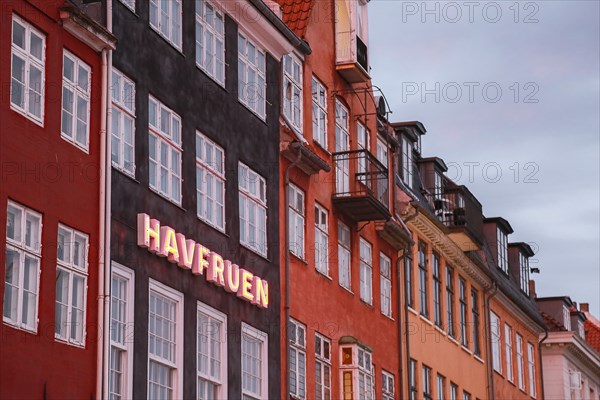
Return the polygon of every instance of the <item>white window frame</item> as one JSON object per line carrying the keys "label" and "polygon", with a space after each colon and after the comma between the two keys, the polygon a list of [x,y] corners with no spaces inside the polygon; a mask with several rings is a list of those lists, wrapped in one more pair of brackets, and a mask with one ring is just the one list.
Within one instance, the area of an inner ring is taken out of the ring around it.
{"label": "white window frame", "polygon": [[[267,85],[266,80],[266,52],[260,47],[244,33],[241,30],[238,34],[238,100],[261,119],[266,121],[266,89]],[[250,76],[254,77],[253,81]]]}
{"label": "white window frame", "polygon": [[289,233],[289,251],[294,255],[303,260],[305,259],[305,206],[305,192],[291,182],[288,187],[288,203],[289,223],[288,227]]}
{"label": "white window frame", "polygon": [[[331,375],[332,371],[331,364],[331,340],[328,338],[316,332],[315,333],[315,371],[316,393],[315,399],[320,400],[331,399]],[[330,379],[325,379],[327,375]],[[327,350],[325,345],[325,343],[327,346]]]}
{"label": "white window frame", "polygon": [[408,381],[409,389],[408,387],[409,393],[409,400],[417,400],[418,394],[417,371],[417,361],[411,358],[409,361]]}
{"label": "white window frame", "polygon": [[[227,343],[227,316],[221,312],[203,303],[197,302],[197,333],[196,382],[197,386],[196,391],[198,398],[207,398],[204,393],[200,394],[200,379],[214,385],[216,392],[212,394],[214,399],[227,398],[228,370]],[[219,349],[218,360],[220,367],[218,370],[218,376],[211,375],[210,368],[211,359],[216,359],[210,344],[207,346],[208,354],[206,354],[208,372],[201,371],[201,366],[198,361],[202,355],[200,353],[200,344],[203,340],[209,343],[210,340],[217,341]],[[200,320],[201,316],[207,318],[207,325],[203,326]],[[218,334],[214,334],[215,324],[220,324]]]}
{"label": "white window frame", "polygon": [[505,356],[506,362],[506,377],[509,382],[514,382],[513,361],[513,355],[512,334],[512,330],[511,326],[506,323],[504,325]]}
{"label": "white window frame", "polygon": [[329,242],[329,238],[328,234],[329,230],[329,219],[328,210],[323,207],[319,203],[315,202],[315,267],[316,271],[328,277],[329,277],[329,250],[328,246]]}
{"label": "white window frame", "polygon": [[429,366],[422,364],[421,372],[422,394],[424,400],[433,400],[432,385],[432,370]]}
{"label": "white window frame", "polygon": [[125,6],[135,13],[135,10],[136,0],[120,0]]}
{"label": "white window frame", "polygon": [[[265,333],[243,322],[242,321],[241,328],[242,339],[240,341],[241,345],[242,363],[241,379],[242,385],[242,399],[250,399],[267,400],[268,398],[269,379],[268,372],[268,335]],[[244,337],[260,342],[260,375],[259,392],[253,392],[244,387],[244,364],[243,359],[244,357],[243,346]]]}
{"label": "white window frame", "polygon": [[327,88],[313,74],[312,79],[312,112],[313,140],[320,145],[323,149],[327,150],[327,127],[328,123],[327,112]]}
{"label": "white window frame", "polygon": [[413,146],[411,142],[406,137],[402,136],[401,140],[402,158],[402,181],[410,188],[412,188],[413,172]]}
{"label": "white window frame", "polygon": [[[290,397],[301,399],[306,399],[306,375],[307,371],[306,364],[306,326],[303,324],[291,318],[289,322],[290,336],[289,349],[290,355],[289,366],[289,377]],[[295,365],[292,365],[292,356],[295,360]]]}
{"label": "white window frame", "polygon": [[[39,291],[41,270],[42,250],[41,238],[42,236],[43,222],[41,214],[15,202],[9,200],[7,204],[7,215],[9,207],[20,213],[21,217],[18,226],[15,226],[15,235],[18,228],[21,238],[8,237],[8,216],[6,224],[6,252],[13,251],[19,255],[18,275],[16,278],[16,286],[11,284],[12,290],[17,290],[16,301],[16,319],[11,316],[5,314],[8,283],[6,279],[6,262],[8,259],[5,252],[5,283],[3,297],[3,322],[15,328],[35,333],[37,333],[39,322],[38,312],[39,302]],[[24,267],[26,256],[37,262],[37,267],[34,273],[36,280],[34,293],[24,288]],[[29,325],[22,320],[24,303],[24,291],[34,295],[33,310],[33,325]],[[27,220],[38,220],[37,225],[38,232],[28,241],[27,238]]]}
{"label": "white window frame", "polygon": [[450,393],[449,400],[458,400],[458,385],[454,384],[456,383],[451,382],[450,387]]}
{"label": "white window frame", "polygon": [[563,305],[563,313],[564,327],[565,327],[567,331],[571,331],[572,327],[571,326],[570,312],[569,308],[565,305]]}
{"label": "white window frame", "polygon": [[375,400],[375,386],[374,367],[372,363],[372,353],[360,347],[357,349],[358,359],[357,363],[358,367],[358,400]]}
{"label": "white window frame", "polygon": [[[366,127],[361,121],[357,121],[357,146],[358,150],[366,150],[368,154],[370,150],[370,132]],[[364,154],[358,154],[358,164],[358,168],[357,173],[361,174],[359,178],[360,181],[365,184],[371,180],[367,175],[368,170],[370,161],[367,154],[363,153]]]}
{"label": "white window frame", "polygon": [[395,382],[394,375],[382,369],[382,400],[395,400]]}
{"label": "white window frame", "polygon": [[373,301],[372,288],[373,272],[372,261],[373,257],[372,252],[372,245],[367,241],[361,237],[360,240],[360,299],[368,304],[372,305]]}
{"label": "white window frame", "polygon": [[535,367],[535,352],[534,345],[528,342],[527,344],[528,364],[529,391],[532,398],[536,398],[536,390]]}
{"label": "white window frame", "polygon": [[[91,85],[91,67],[81,59],[65,49],[63,52],[62,93],[61,110],[61,138],[75,145],[87,153],[89,152],[90,132]],[[73,80],[65,76],[65,62],[67,59],[73,63]],[[67,89],[72,92],[71,104],[72,114],[64,108],[66,101],[64,94]],[[81,141],[77,138],[79,134],[78,127],[80,121],[85,123],[84,139]],[[84,120],[79,119],[80,109],[79,99],[84,102],[86,108]],[[65,131],[66,124],[65,119],[65,113],[70,115],[72,119],[68,125],[71,130],[71,137]],[[87,75],[87,82],[83,82],[79,75],[83,70]]]}
{"label": "white window frame", "polygon": [[[10,101],[11,109],[23,115],[38,125],[44,127],[45,95],[45,72],[46,50],[46,35],[37,29],[31,24],[13,13],[11,25],[11,74]],[[23,82],[18,81],[23,85],[23,106],[13,102],[13,93],[12,84],[14,71],[12,60],[16,57],[23,61]],[[41,87],[38,92],[31,87],[30,76],[30,72],[32,67],[41,71]],[[23,27],[25,31],[24,33],[25,49],[15,43],[13,34],[15,23]],[[42,49],[41,59],[31,54],[31,38],[33,34],[42,41],[41,47]],[[40,96],[40,116],[35,115],[31,109],[29,100],[30,92],[33,92]]]}
{"label": "white window frame", "polygon": [[[149,279],[149,290],[148,299],[149,303],[148,314],[148,362],[147,369],[148,373],[147,380],[148,399],[151,399],[150,394],[150,364],[153,362],[164,367],[170,368],[173,375],[171,378],[173,386],[171,399],[178,399],[183,397],[183,346],[184,342],[183,335],[183,329],[184,321],[183,317],[184,301],[183,294],[157,281]],[[174,327],[175,331],[173,335],[174,350],[173,355],[174,360],[170,360],[158,355],[152,354],[150,351],[151,338],[150,317],[150,304],[152,292],[166,300],[175,303]]]}
{"label": "white window frame", "polygon": [[523,343],[523,339],[521,335],[517,333],[516,336],[516,346],[517,358],[518,386],[520,390],[525,390],[524,364]]}
{"label": "white window frame", "polygon": [[493,369],[502,375],[503,369],[502,371],[501,344],[502,339],[501,334],[501,324],[499,316],[492,311],[490,311],[490,324],[491,338],[490,336],[491,344],[491,348]]}
{"label": "white window frame", "polygon": [[[182,27],[183,23],[182,18],[182,0],[149,0],[149,20],[151,28],[178,50],[182,51]],[[161,5],[166,3],[168,8],[167,26],[163,27],[163,23],[161,16]],[[174,16],[178,17],[178,27],[172,24]],[[153,11],[154,9],[157,17],[153,18]],[[173,9],[178,5],[178,11]],[[167,31],[163,33],[163,28]]]}
{"label": "white window frame", "polygon": [[195,37],[196,51],[196,64],[199,68],[220,85],[224,87],[225,81],[225,40],[224,13],[213,3],[206,0],[196,0],[195,20],[196,38]]}
{"label": "white window frame", "polygon": [[[70,235],[71,241],[65,242],[65,246],[68,244],[69,259],[60,259],[60,242],[57,238],[57,263],[56,272],[58,276],[59,270],[68,274],[67,295],[67,304],[60,303],[67,308],[67,313],[66,320],[60,323],[56,320],[55,333],[55,339],[58,341],[81,347],[85,347],[86,337],[87,295],[89,240],[89,235],[59,223],[58,226],[58,232],[62,231]],[[73,291],[73,283],[75,277],[82,279],[83,290],[81,302],[81,332],[80,330],[81,339],[73,338],[72,334],[74,306]],[[83,241],[83,256],[82,265],[77,265],[74,261],[76,237]],[[67,331],[66,337],[60,331],[60,327],[63,322]],[[60,301],[56,298],[56,306],[58,307]]]}
{"label": "white window frame", "polygon": [[445,385],[446,379],[443,375],[439,374],[437,374],[437,380],[436,378],[437,386],[437,400],[444,400],[445,398]]}
{"label": "white window frame", "polygon": [[[350,139],[349,126],[350,116],[348,108],[338,99],[335,100],[335,116],[336,126],[335,137],[335,152],[344,152],[350,150]],[[350,192],[350,172],[349,159],[345,156],[344,159],[336,161],[336,193],[346,195]]]}
{"label": "white window frame", "polygon": [[[346,289],[350,291],[352,290],[351,279],[351,233],[350,228],[338,220],[338,274],[339,284]],[[347,235],[347,238],[343,237]]]}
{"label": "white window frame", "polygon": [[529,278],[530,274],[529,263],[529,258],[519,251],[519,256],[520,278],[520,283],[521,289],[525,294],[529,296]]}
{"label": "white window frame", "polygon": [[[149,116],[149,184],[151,189],[162,196],[178,205],[181,205],[183,180],[182,173],[182,128],[180,116],[156,98],[151,95],[149,97],[149,110],[155,108],[155,126]],[[167,191],[161,190],[161,176],[160,169],[166,167],[167,173],[166,179]],[[162,131],[162,112],[166,113],[169,119],[168,126],[168,132]],[[162,164],[161,156],[163,146],[167,146],[167,160],[166,164]],[[179,159],[178,168],[178,172],[173,170],[173,154],[177,154]],[[179,194],[177,197],[173,192],[173,183],[178,182]],[[152,137],[155,141],[154,158],[151,155],[153,151],[150,141]],[[154,183],[150,170],[154,164]]]}
{"label": "white window frame", "polygon": [[[135,83],[129,78],[113,67],[111,77],[111,98],[112,102],[111,119],[111,153],[112,166],[131,177],[135,177],[135,147],[136,115],[135,104],[136,94]],[[131,124],[131,136],[129,144],[126,139],[125,128],[126,124]],[[127,151],[131,151],[131,165],[127,165],[125,161],[125,156]],[[117,153],[117,158],[115,161],[115,149]]]}
{"label": "white window frame", "polygon": [[389,318],[393,318],[392,307],[392,272],[391,259],[384,254],[380,252],[379,256],[380,260],[380,303],[381,313]]}
{"label": "white window frame", "polygon": [[[112,260],[110,324],[110,347],[111,345],[109,368],[109,398],[133,398],[133,362],[134,324],[134,301],[135,275],[134,271]],[[121,280],[124,284],[124,293],[116,293],[116,288],[113,282],[115,278]],[[113,352],[118,352],[120,355],[120,365],[117,366],[117,362],[113,357]],[[116,317],[115,308],[120,301],[124,308],[119,311]],[[120,374],[119,383],[115,382],[114,376]],[[116,324],[122,325],[117,329]],[[115,370],[118,366],[119,370]]]}
{"label": "white window frame", "polygon": [[303,66],[302,62],[293,52],[283,56],[282,63],[283,75],[282,98],[283,115],[292,127],[297,133],[302,134],[303,124]]}
{"label": "white window frame", "polygon": [[[196,130],[196,169],[197,215],[199,219],[218,230],[225,233],[226,215],[226,201],[225,152],[223,148],[200,132]],[[220,206],[222,208],[221,219],[218,218],[218,210]],[[219,194],[219,186],[222,188]],[[209,208],[212,219],[209,215]],[[212,198],[208,195],[212,193]]]}
{"label": "white window frame", "polygon": [[[267,233],[268,219],[268,211],[266,195],[267,187],[267,182],[263,177],[241,162],[238,163],[238,175],[240,210],[240,243],[245,247],[266,258],[268,251],[268,237]],[[254,243],[250,241],[251,224],[248,218],[252,203],[254,210],[253,220],[258,222],[259,210],[264,211],[264,227],[255,226],[252,230],[255,239]],[[264,234],[264,243],[260,242],[262,234]],[[245,207],[242,204],[244,201]]]}
{"label": "white window frame", "polygon": [[498,261],[498,265],[501,270],[507,274],[508,274],[508,255],[507,248],[508,244],[507,235],[503,230],[497,227],[497,241]]}

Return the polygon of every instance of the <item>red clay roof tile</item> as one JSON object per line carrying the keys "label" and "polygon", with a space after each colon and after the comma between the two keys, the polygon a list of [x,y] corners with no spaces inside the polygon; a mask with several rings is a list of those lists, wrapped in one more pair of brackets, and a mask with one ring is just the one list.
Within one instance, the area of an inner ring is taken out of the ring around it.
{"label": "red clay roof tile", "polygon": [[300,37],[303,38],[305,34],[308,23],[313,6],[314,0],[277,0],[278,4],[282,7],[283,20],[288,26],[292,30]]}
{"label": "red clay roof tile", "polygon": [[586,336],[586,340],[596,351],[600,353],[600,327],[587,319],[584,323],[584,327]]}

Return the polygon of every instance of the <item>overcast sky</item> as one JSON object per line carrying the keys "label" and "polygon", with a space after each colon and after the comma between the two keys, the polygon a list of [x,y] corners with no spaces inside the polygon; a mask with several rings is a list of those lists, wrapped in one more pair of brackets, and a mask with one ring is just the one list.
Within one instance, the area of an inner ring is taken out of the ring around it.
{"label": "overcast sky", "polygon": [[533,274],[539,296],[569,295],[575,303],[589,302],[593,314],[600,317],[600,187],[599,98],[600,84],[599,1],[551,1],[519,2],[516,8],[513,1],[485,2],[456,2],[372,0],[369,7],[371,75],[374,83],[382,88],[393,112],[391,121],[420,120],[428,131],[423,141],[423,155],[442,157],[449,166],[448,176],[469,188],[479,200],[487,217],[502,216],[510,222],[515,232],[508,240],[529,242],[536,252],[532,265],[540,268],[541,274]]}

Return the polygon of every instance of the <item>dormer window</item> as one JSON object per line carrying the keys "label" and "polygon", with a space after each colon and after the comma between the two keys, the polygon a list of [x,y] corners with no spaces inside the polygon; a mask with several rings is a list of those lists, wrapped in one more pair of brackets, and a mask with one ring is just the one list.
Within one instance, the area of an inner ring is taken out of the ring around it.
{"label": "dormer window", "polygon": [[302,133],[302,104],[303,100],[302,95],[302,63],[295,55],[291,54],[283,56],[283,113],[287,120],[298,133]]}
{"label": "dormer window", "polygon": [[583,339],[585,339],[585,331],[583,322],[580,319],[577,323],[577,327],[579,336]]}
{"label": "dormer window", "polygon": [[497,230],[497,245],[498,257],[497,255],[498,266],[502,271],[508,274],[508,268],[507,245],[507,235],[503,230],[498,227]]}
{"label": "dormer window", "polygon": [[401,157],[401,171],[402,175],[401,177],[404,183],[410,188],[412,188],[413,172],[413,145],[411,141],[407,138],[403,136],[401,140],[401,150],[402,148]]}
{"label": "dormer window", "polygon": [[521,251],[519,254],[520,276],[520,282],[521,290],[529,296],[529,279],[530,275],[529,262],[529,258],[525,256]]}
{"label": "dormer window", "polygon": [[439,171],[435,171],[434,174],[434,191],[433,195],[435,200],[442,200],[443,190],[443,182],[442,175]]}
{"label": "dormer window", "polygon": [[567,306],[563,305],[563,324],[567,331],[571,331],[571,327],[570,314],[569,308]]}

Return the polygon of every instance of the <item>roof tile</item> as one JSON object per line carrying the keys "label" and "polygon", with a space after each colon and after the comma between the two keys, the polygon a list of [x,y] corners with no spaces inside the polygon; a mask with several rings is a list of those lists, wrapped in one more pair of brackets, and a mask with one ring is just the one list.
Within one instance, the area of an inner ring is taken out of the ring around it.
{"label": "roof tile", "polygon": [[288,26],[292,30],[301,38],[305,37],[306,30],[310,16],[315,0],[276,0],[282,9],[283,20]]}

